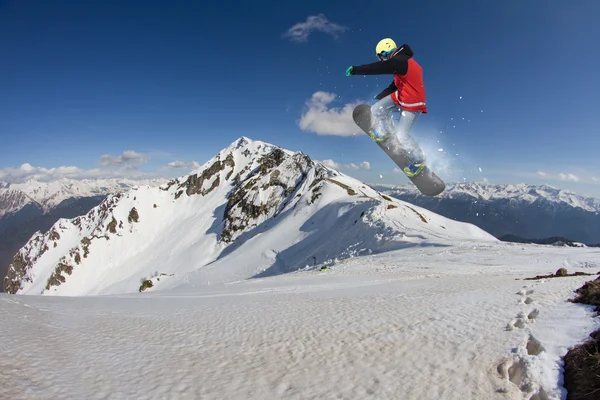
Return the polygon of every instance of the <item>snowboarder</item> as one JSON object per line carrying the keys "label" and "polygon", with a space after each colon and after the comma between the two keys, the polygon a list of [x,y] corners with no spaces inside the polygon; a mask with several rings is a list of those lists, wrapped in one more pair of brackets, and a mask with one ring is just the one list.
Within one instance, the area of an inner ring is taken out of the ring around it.
{"label": "snowboarder", "polygon": [[[409,155],[412,162],[403,170],[408,177],[419,175],[425,166],[425,156],[422,150],[409,133],[411,128],[421,113],[427,113],[425,92],[422,67],[413,58],[413,52],[409,45],[404,44],[398,48],[392,39],[388,38],[380,40],[376,47],[376,52],[379,62],[356,66],[350,66],[346,71],[346,76],[359,75],[393,74],[394,78],[391,84],[374,98],[379,100],[371,106],[371,112],[376,120],[375,128],[373,132],[375,141],[382,141],[390,134],[395,133]],[[400,112],[399,126],[395,127],[393,117],[395,112]]]}

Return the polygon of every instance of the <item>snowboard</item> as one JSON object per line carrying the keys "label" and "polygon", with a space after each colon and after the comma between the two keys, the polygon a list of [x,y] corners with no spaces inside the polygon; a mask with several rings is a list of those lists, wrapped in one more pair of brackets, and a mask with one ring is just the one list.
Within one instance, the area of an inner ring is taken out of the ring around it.
{"label": "snowboard", "polygon": [[[355,122],[392,160],[402,171],[409,165],[410,161],[408,154],[403,148],[397,136],[393,134],[384,139],[376,142],[371,135],[373,126],[372,122],[371,107],[367,104],[359,104],[353,111],[353,118]],[[422,194],[428,196],[437,196],[445,190],[445,183],[426,165],[423,170],[417,175],[412,177],[407,176],[409,179]]]}

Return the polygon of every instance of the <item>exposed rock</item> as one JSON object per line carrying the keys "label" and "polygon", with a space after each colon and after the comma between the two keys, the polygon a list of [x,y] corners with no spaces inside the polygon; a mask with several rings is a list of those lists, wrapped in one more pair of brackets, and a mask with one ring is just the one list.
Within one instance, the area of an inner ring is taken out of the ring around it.
{"label": "exposed rock", "polygon": [[7,275],[4,280],[4,288],[7,293],[15,294],[18,290],[22,288],[22,282],[25,281],[31,282],[31,278],[27,274],[27,272],[33,263],[29,257],[19,252],[14,256],[13,261],[9,267]]}
{"label": "exposed rock", "polygon": [[111,222],[108,224],[107,229],[110,233],[116,233],[117,224],[117,220],[116,220],[113,215]]}
{"label": "exposed rock", "polygon": [[81,242],[82,243],[83,253],[84,251],[83,257],[86,259],[89,254],[89,247],[91,243],[91,241],[88,237],[84,237]]}
{"label": "exposed rock", "polygon": [[336,180],[332,179],[327,179],[328,181],[333,183],[341,187],[347,191],[348,195],[352,196],[356,195],[356,192],[351,188],[346,185],[343,184]]}
{"label": "exposed rock", "polygon": [[154,286],[151,280],[145,279],[142,283],[140,287],[139,286],[139,291],[140,293],[147,289],[152,287]]}
{"label": "exposed rock", "polygon": [[[216,189],[220,184],[219,172],[228,167],[232,169],[227,174],[227,180],[233,172],[235,165],[232,153],[229,153],[225,160],[217,160],[207,169],[203,170],[201,174],[196,174],[188,176],[187,180],[178,186],[180,190],[176,194],[176,199],[180,197],[183,193],[183,190],[189,196],[196,194],[204,196]],[[212,183],[208,188],[204,188],[205,183],[211,180],[213,179]]]}
{"label": "exposed rock", "polygon": [[224,242],[231,242],[240,234],[252,226],[257,226],[268,218],[275,215],[281,207],[293,199],[292,194],[300,187],[307,177],[307,171],[314,164],[308,156],[300,153],[292,155],[288,155],[280,149],[274,149],[258,161],[259,167],[249,172],[245,179],[240,172],[234,179],[235,187],[229,194],[224,213],[224,226],[222,230],[220,239]]}
{"label": "exposed rock", "polygon": [[423,222],[428,223],[427,219],[420,213],[416,210],[413,208],[409,206],[405,206],[408,208],[414,212],[414,213],[418,215]]}
{"label": "exposed rock", "polygon": [[[584,343],[576,346],[572,349],[563,357],[564,363],[564,385],[568,392],[569,398],[578,399],[596,399],[600,390],[600,330],[590,333],[590,339]],[[596,307],[596,312],[600,312],[600,277],[594,280],[586,282],[583,286],[576,290],[577,296],[572,302],[591,305]]]}
{"label": "exposed rock", "polygon": [[556,271],[555,276],[559,277],[563,277],[568,275],[568,272],[566,268],[561,268]]}
{"label": "exposed rock", "polygon": [[578,271],[572,274],[568,274],[566,269],[565,268],[561,268],[554,274],[542,275],[538,275],[534,277],[526,278],[523,279],[526,280],[534,280],[545,279],[562,277],[579,276],[593,275],[594,274]]}
{"label": "exposed rock", "polygon": [[60,238],[60,234],[53,228],[50,232],[49,239],[55,241],[59,240]]}
{"label": "exposed rock", "polygon": [[577,295],[578,295],[575,299],[571,300],[574,303],[581,303],[596,306],[596,312],[600,312],[600,276],[598,278],[592,281],[586,282],[583,286],[576,290]]}
{"label": "exposed rock", "polygon": [[66,258],[64,257],[59,263],[54,271],[48,280],[45,289],[49,291],[52,286],[58,286],[67,281],[65,277],[64,278],[63,272],[69,275],[73,272],[73,267],[66,262]]}
{"label": "exposed rock", "polygon": [[130,212],[128,216],[128,221],[129,223],[136,222],[136,223],[139,222],[139,216],[138,212],[135,207],[133,207]]}

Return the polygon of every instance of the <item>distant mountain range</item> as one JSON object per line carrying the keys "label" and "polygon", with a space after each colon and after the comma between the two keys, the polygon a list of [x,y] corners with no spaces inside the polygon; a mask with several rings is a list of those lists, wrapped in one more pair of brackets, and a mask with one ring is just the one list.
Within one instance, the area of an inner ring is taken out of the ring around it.
{"label": "distant mountain range", "polygon": [[0,181],[0,275],[3,279],[15,253],[37,232],[45,232],[61,218],[73,218],[86,213],[101,202],[109,193],[119,193],[140,185],[158,185],[167,181],[163,179],[152,180],[109,179],[105,180],[74,180],[64,179],[59,181],[49,182],[41,182],[34,180],[30,180],[24,183],[15,184]]}
{"label": "distant mountain range", "polygon": [[[552,237],[540,239],[530,239],[524,238],[514,235],[510,235],[501,236],[500,240],[509,242],[522,243],[530,243],[548,245],[560,246],[581,247],[585,244],[573,241],[569,239],[561,237]],[[600,244],[588,244],[584,246],[591,247],[600,247]]]}
{"label": "distant mountain range", "polygon": [[404,186],[400,187],[377,185],[375,187],[393,197],[415,204],[449,218],[459,221],[472,223],[499,238],[506,238],[512,235],[531,241],[535,240],[542,241],[547,238],[558,237],[571,241],[584,243],[588,245],[600,243],[600,200],[579,195],[569,191],[559,189],[546,185],[497,185],[474,183],[462,183],[448,186],[442,195],[435,197],[426,197],[421,195],[411,187]]}
{"label": "distant mountain range", "polygon": [[103,179],[93,180],[87,179],[81,180],[63,179],[50,182],[43,182],[32,179],[22,183],[9,183],[0,181],[0,217],[5,214],[17,212],[27,204],[31,204],[43,211],[47,212],[57,207],[70,199],[104,196],[109,193],[118,193],[140,185],[159,185],[167,181],[166,179],[144,179],[140,180],[126,179]]}

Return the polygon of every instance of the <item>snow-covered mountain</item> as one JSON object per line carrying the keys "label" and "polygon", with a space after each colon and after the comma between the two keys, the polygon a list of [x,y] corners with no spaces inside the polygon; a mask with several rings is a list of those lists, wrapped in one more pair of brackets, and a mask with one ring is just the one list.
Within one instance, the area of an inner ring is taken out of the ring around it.
{"label": "snow-covered mountain", "polygon": [[311,160],[307,155],[286,150],[270,144],[241,137],[194,172],[159,187],[139,186],[123,193],[111,195],[85,215],[72,219],[61,219],[46,234],[36,233],[15,257],[5,280],[5,288],[9,293],[74,295],[131,293],[149,287],[164,289],[184,284],[199,285],[217,282],[227,282],[294,271],[309,265],[416,245],[443,245],[448,241],[497,241],[494,237],[474,226],[450,220],[423,209],[386,196],[359,181]]}
{"label": "snow-covered mountain", "polygon": [[600,199],[587,197],[565,190],[559,189],[546,185],[530,185],[526,184],[510,185],[498,185],[475,183],[461,183],[448,186],[445,192],[435,198],[423,197],[411,187],[376,186],[378,189],[396,198],[413,203],[449,218],[474,224],[498,237],[513,235],[528,238],[544,238],[554,236],[559,236],[586,243],[600,243]]}
{"label": "snow-covered mountain", "polygon": [[42,182],[32,179],[22,183],[14,183],[0,182],[0,217],[8,213],[15,213],[28,204],[34,203],[46,212],[56,207],[68,199],[101,196],[111,193],[118,193],[140,185],[159,185],[165,181],[164,179],[147,179],[143,180],[115,179],[83,180],[62,179],[50,182]]}
{"label": "snow-covered mountain", "polygon": [[117,193],[122,192],[138,185],[152,185],[157,186],[168,181],[164,179],[150,179],[142,180],[120,179],[90,180],[75,180],[63,179],[58,181],[48,182],[43,182],[32,180],[22,183],[14,183],[0,182],[0,276],[4,277],[14,255],[36,231],[46,232],[59,218],[72,218],[87,213],[92,207],[96,206],[110,193]]}
{"label": "snow-covered mountain", "polygon": [[35,202],[34,200],[25,193],[17,189],[9,188],[8,184],[0,181],[0,218],[6,214],[12,213],[16,213],[28,204]]}

